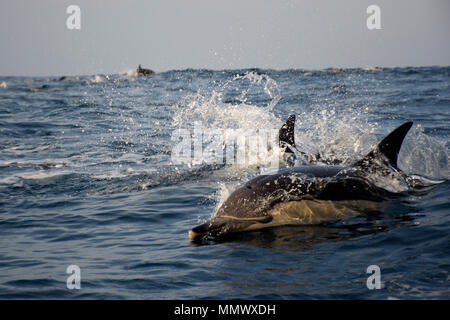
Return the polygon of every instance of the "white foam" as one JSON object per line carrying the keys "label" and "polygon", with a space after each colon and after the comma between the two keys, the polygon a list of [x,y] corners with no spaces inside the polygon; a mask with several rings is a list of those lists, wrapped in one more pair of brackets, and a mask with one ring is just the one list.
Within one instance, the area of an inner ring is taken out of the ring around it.
{"label": "white foam", "polygon": [[22,186],[23,184],[20,179],[19,177],[15,176],[10,176],[8,177],[7,177],[0,179],[0,184],[10,185],[17,186]]}
{"label": "white foam", "polygon": [[7,88],[7,83],[4,81],[0,83],[0,88]]}
{"label": "white foam", "polygon": [[27,165],[44,166],[48,168],[59,168],[69,164],[71,162],[66,159],[41,159],[35,160],[37,159],[20,160],[14,159],[10,159],[8,160],[4,160],[0,161],[0,166],[6,166],[15,165],[20,166]]}
{"label": "white foam", "polygon": [[42,180],[57,177],[63,176],[69,174],[73,173],[72,172],[66,171],[62,171],[40,170],[42,171],[34,172],[28,172],[17,175],[20,178],[26,180]]}
{"label": "white foam", "polygon": [[138,74],[136,69],[131,69],[133,70],[127,70],[125,73],[126,76],[134,78],[134,77],[138,77]]}
{"label": "white foam", "polygon": [[364,66],[363,71],[368,72],[378,72],[383,70],[382,68],[372,67],[365,67]]}
{"label": "white foam", "polygon": [[106,82],[107,79],[104,77],[100,75],[95,75],[90,81],[90,83],[101,83]]}
{"label": "white foam", "polygon": [[118,169],[117,171],[113,171],[99,174],[92,175],[91,178],[98,180],[110,180],[120,178],[124,178],[128,176],[128,174],[126,173],[121,173]]}

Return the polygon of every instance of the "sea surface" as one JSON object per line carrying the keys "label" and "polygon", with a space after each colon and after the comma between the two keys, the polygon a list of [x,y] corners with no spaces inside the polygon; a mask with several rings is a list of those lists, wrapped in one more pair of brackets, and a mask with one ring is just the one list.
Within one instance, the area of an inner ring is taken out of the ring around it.
{"label": "sea surface", "polygon": [[[450,67],[423,67],[419,68],[385,68],[305,70],[174,70],[139,78],[132,70],[122,74],[69,77],[0,77],[0,298],[5,299],[450,299],[450,175],[448,171],[450,138]],[[246,164],[213,163],[192,157],[192,161],[179,161],[173,149],[180,145],[176,133],[193,134],[195,122],[206,129],[278,130],[289,114],[297,114],[296,141],[298,149],[331,157],[347,165],[360,158],[394,128],[406,121],[415,121],[399,154],[399,167],[407,173],[425,177],[435,182],[435,186],[420,193],[408,194],[391,201],[379,211],[317,226],[287,226],[243,233],[225,241],[191,242],[187,237],[188,230],[212,216],[219,205],[234,188],[262,172],[267,164],[265,159]],[[381,289],[367,289],[367,268],[373,264],[380,268]],[[73,264],[80,268],[80,289],[69,289],[67,268]]]}

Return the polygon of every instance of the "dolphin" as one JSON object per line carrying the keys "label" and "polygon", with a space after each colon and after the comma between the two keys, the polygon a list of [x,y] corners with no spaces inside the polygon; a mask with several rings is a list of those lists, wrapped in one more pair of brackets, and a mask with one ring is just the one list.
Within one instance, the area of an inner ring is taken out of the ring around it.
{"label": "dolphin", "polygon": [[152,75],[156,73],[153,70],[149,69],[142,68],[140,64],[139,64],[138,68],[136,70],[137,74],[140,75]]}
{"label": "dolphin", "polygon": [[[363,158],[349,166],[335,165],[305,165],[281,169],[273,174],[263,174],[252,179],[234,191],[219,208],[213,217],[204,223],[189,230],[188,238],[195,241],[210,237],[215,237],[237,232],[284,225],[313,225],[336,221],[342,218],[376,210],[387,200],[395,198],[409,190],[409,177],[397,167],[397,159],[403,140],[414,122],[406,122],[394,130]],[[279,131],[279,143],[288,156],[293,156],[295,145],[294,135],[295,115],[291,115]],[[395,188],[389,188],[390,184],[403,187],[400,191]],[[310,157],[315,160],[315,156]]]}

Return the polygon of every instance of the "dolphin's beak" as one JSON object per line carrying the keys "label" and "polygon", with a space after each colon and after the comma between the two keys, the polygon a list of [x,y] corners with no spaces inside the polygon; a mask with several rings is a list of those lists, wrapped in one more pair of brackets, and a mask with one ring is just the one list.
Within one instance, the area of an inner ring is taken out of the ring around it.
{"label": "dolphin's beak", "polygon": [[213,234],[219,234],[224,228],[226,224],[226,223],[225,219],[215,218],[211,218],[213,219],[210,219],[204,223],[190,230],[189,229],[188,238],[193,241],[198,240],[206,236]]}
{"label": "dolphin's beak", "polygon": [[252,218],[244,219],[240,219],[229,217],[214,217],[210,219],[204,223],[190,230],[188,234],[188,238],[193,241],[199,240],[205,237],[210,236],[217,236],[224,235],[230,233],[239,231],[243,231],[253,224],[258,223],[266,223],[272,220],[272,216],[266,216],[264,217]]}
{"label": "dolphin's beak", "polygon": [[189,230],[188,234],[188,238],[193,241],[200,236],[198,235],[200,234],[195,233],[193,230]]}

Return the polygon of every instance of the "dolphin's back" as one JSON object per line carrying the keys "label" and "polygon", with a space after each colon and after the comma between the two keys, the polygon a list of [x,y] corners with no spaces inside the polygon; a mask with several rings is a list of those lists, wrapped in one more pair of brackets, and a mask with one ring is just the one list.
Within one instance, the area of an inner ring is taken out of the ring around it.
{"label": "dolphin's back", "polygon": [[356,200],[381,201],[390,197],[393,194],[382,188],[378,187],[371,181],[366,178],[361,170],[355,170],[351,167],[314,165],[312,166],[302,166],[284,169],[273,175],[262,175],[255,178],[246,183],[242,188],[238,189],[235,195],[239,197],[245,197],[248,199],[253,199],[259,197],[277,197],[278,194],[283,194],[282,198],[286,200],[294,200],[307,199],[313,197],[319,200],[329,200],[333,201]]}
{"label": "dolphin's back", "polygon": [[344,169],[345,168],[341,166],[317,165],[310,165],[306,166],[301,166],[290,169],[285,169],[281,170],[282,174],[284,170],[287,174],[290,171],[296,173],[301,173],[310,176],[318,177],[319,178],[332,177],[334,176]]}

